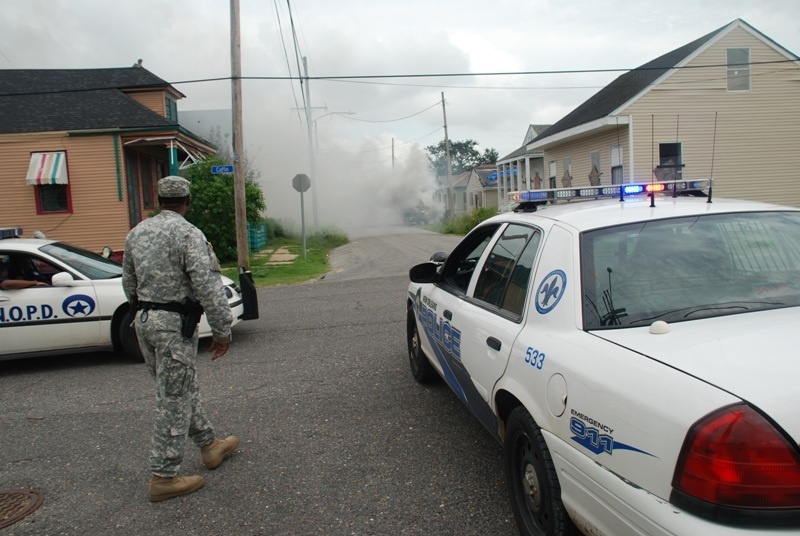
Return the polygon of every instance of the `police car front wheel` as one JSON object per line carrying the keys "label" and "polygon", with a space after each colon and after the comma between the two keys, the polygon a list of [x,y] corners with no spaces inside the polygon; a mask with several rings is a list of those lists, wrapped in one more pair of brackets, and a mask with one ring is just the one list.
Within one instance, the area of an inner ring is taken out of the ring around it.
{"label": "police car front wheel", "polygon": [[421,342],[415,316],[411,307],[409,307],[407,317],[407,341],[409,361],[412,374],[418,383],[430,383],[438,380],[439,376],[424,354],[421,348]]}
{"label": "police car front wheel", "polygon": [[522,405],[513,410],[507,421],[504,445],[505,469],[512,502],[512,508],[521,535],[552,536],[564,536],[578,533],[568,516],[560,497],[561,492],[554,465],[542,433],[529,413]]}
{"label": "police car front wheel", "polygon": [[131,324],[135,318],[136,310],[128,308],[123,314],[118,315],[118,322],[115,322],[115,327],[120,349],[129,356],[135,360],[140,361],[145,361],[140,348],[134,327]]}

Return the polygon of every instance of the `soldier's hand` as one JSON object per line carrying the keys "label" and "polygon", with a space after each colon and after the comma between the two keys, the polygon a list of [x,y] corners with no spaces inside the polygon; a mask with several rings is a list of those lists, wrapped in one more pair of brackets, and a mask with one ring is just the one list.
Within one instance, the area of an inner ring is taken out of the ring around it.
{"label": "soldier's hand", "polygon": [[209,350],[211,352],[215,352],[211,359],[212,361],[218,358],[223,356],[227,351],[229,347],[229,343],[221,343],[216,341],[212,341]]}

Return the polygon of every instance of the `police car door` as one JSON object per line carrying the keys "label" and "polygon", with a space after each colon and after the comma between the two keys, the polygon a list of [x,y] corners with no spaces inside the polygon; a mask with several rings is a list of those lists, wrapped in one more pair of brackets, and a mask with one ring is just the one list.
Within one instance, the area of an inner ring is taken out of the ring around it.
{"label": "police car door", "polygon": [[489,430],[496,431],[495,417],[488,402],[492,388],[504,371],[512,345],[522,326],[522,315],[530,273],[537,249],[540,234],[532,228],[518,225],[486,224],[474,229],[449,256],[442,270],[441,282],[433,287],[426,305],[433,313],[435,320],[424,326],[435,353],[445,358],[444,377],[456,393]]}
{"label": "police car door", "polygon": [[[461,329],[461,356],[463,365],[469,373],[475,392],[481,397],[477,404],[486,408],[475,413],[491,431],[497,432],[496,418],[490,408],[493,387],[505,371],[513,344],[522,328],[532,269],[539,247],[541,232],[533,227],[513,223],[507,225],[482,257],[476,276],[472,281],[458,316],[458,324]],[[454,325],[456,320],[454,311]]]}
{"label": "police car door", "polygon": [[[86,280],[75,281],[76,287],[62,287],[52,286],[5,290],[0,289],[0,336],[2,343],[0,353],[4,355],[96,346],[100,345],[100,318],[97,308],[97,297],[91,281]],[[21,264],[31,262],[36,272],[46,272],[51,274],[59,268],[43,259],[26,255],[22,260],[19,252],[0,251],[0,255],[7,254]]]}

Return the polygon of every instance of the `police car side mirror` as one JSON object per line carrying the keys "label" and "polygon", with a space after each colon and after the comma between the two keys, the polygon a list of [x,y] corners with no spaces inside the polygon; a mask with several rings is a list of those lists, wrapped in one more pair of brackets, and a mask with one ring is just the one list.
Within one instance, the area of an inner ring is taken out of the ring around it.
{"label": "police car side mirror", "polygon": [[71,286],[74,280],[71,274],[67,272],[58,272],[52,276],[51,281],[52,286]]}
{"label": "police car side mirror", "polygon": [[411,282],[418,283],[432,283],[437,280],[439,264],[432,262],[426,262],[412,267],[409,271],[409,277]]}
{"label": "police car side mirror", "polygon": [[111,258],[113,254],[113,250],[108,246],[104,246],[102,250],[102,257],[109,259]]}

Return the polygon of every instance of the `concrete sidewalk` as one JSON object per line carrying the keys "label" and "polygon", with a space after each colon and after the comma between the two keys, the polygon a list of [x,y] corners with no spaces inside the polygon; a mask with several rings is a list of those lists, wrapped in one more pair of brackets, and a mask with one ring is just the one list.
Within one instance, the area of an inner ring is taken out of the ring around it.
{"label": "concrete sidewalk", "polygon": [[263,263],[267,266],[291,265],[298,255],[291,253],[285,245],[276,249],[274,248],[267,248],[258,252],[253,255],[254,258],[267,258],[267,262]]}

